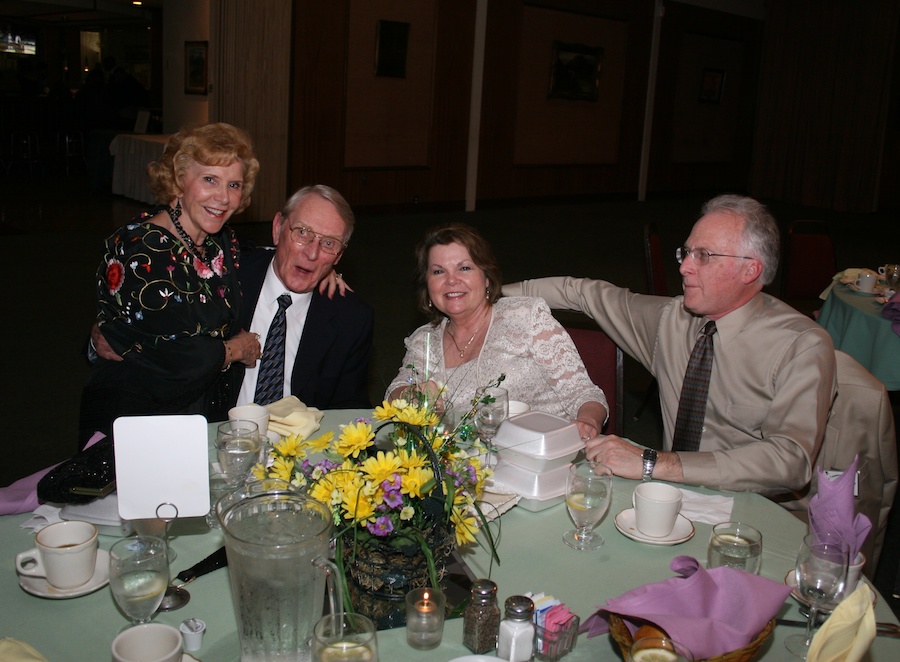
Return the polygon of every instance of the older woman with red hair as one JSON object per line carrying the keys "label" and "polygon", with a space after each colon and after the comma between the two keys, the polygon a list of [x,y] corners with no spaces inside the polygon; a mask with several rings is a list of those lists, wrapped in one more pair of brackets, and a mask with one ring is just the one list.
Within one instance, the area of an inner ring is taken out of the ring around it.
{"label": "older woman with red hair", "polygon": [[101,334],[120,360],[97,359],[82,395],[80,433],[82,443],[97,430],[109,434],[115,418],[126,415],[198,413],[214,420],[227,417],[232,363],[253,366],[261,353],[257,336],[236,328],[241,298],[238,274],[240,253],[237,239],[226,221],[249,205],[259,165],[246,132],[221,122],[179,132],[170,138],[160,160],[147,166],[151,186],[161,206],[142,213],[107,239],[104,256],[97,273],[98,326]]}

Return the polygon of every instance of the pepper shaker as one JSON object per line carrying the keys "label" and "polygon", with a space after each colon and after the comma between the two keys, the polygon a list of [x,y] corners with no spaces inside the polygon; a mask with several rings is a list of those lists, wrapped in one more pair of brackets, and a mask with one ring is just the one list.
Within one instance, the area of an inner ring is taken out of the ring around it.
{"label": "pepper shaker", "polygon": [[471,600],[464,612],[464,631],[463,644],[477,655],[497,649],[497,644],[500,621],[500,612],[497,602],[497,586],[493,581],[486,579],[480,579],[473,582],[471,589]]}
{"label": "pepper shaker", "polygon": [[512,596],[505,601],[505,619],[500,622],[497,657],[510,662],[529,662],[533,657],[533,651],[535,630],[532,620],[534,609],[533,601],[525,596]]}

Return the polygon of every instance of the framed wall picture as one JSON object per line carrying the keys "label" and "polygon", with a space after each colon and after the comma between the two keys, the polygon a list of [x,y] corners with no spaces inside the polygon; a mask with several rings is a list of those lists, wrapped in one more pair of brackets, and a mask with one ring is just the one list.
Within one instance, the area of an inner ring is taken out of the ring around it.
{"label": "framed wall picture", "polygon": [[550,82],[548,97],[576,100],[598,101],[599,93],[599,80],[604,49],[600,47],[593,47],[580,44],[553,41]]}
{"label": "framed wall picture", "polygon": [[705,103],[721,103],[726,74],[725,70],[707,68],[703,70],[700,90],[699,101]]}
{"label": "framed wall picture", "polygon": [[185,94],[193,94],[206,95],[208,84],[208,41],[185,41]]}
{"label": "framed wall picture", "polygon": [[382,77],[406,78],[408,45],[409,41],[410,23],[397,21],[379,20],[377,26],[375,56],[375,75]]}

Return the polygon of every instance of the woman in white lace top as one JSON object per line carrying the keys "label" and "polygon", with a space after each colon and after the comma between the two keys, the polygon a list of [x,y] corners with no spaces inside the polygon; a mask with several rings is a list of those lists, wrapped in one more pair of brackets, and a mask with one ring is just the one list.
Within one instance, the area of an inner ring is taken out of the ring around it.
{"label": "woman in white lace top", "polygon": [[399,398],[415,377],[410,367],[445,386],[444,396],[458,408],[467,408],[478,389],[506,374],[502,386],[508,390],[510,399],[525,402],[533,409],[575,420],[583,437],[593,437],[601,431],[608,414],[607,402],[602,390],[592,383],[570,336],[554,317],[542,299],[529,297],[501,297],[502,277],[490,246],[473,227],[462,224],[450,224],[429,232],[417,248],[416,288],[418,307],[432,319],[405,340],[406,351],[400,371],[387,390],[387,399]]}

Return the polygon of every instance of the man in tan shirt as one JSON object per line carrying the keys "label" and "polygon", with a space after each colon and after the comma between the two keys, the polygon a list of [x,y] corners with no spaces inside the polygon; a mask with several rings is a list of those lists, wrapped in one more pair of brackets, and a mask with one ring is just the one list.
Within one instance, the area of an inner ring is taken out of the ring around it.
{"label": "man in tan shirt", "polygon": [[[616,475],[632,479],[649,478],[734,490],[751,491],[786,500],[809,484],[836,390],[834,348],[828,333],[814,322],[761,290],[774,279],[778,266],[779,234],[775,221],[764,206],[751,198],[724,194],[706,203],[679,256],[684,295],[671,298],[641,295],[603,281],[561,277],[525,281],[504,287],[504,294],[542,296],[552,308],[586,312],[623,349],[644,365],[658,381],[664,429],[664,450],[650,462],[642,449],[614,435],[593,437],[586,444],[587,458],[608,465]],[[701,329],[710,320],[715,321],[714,354],[704,421],[698,451],[671,451],[685,369]]]}

